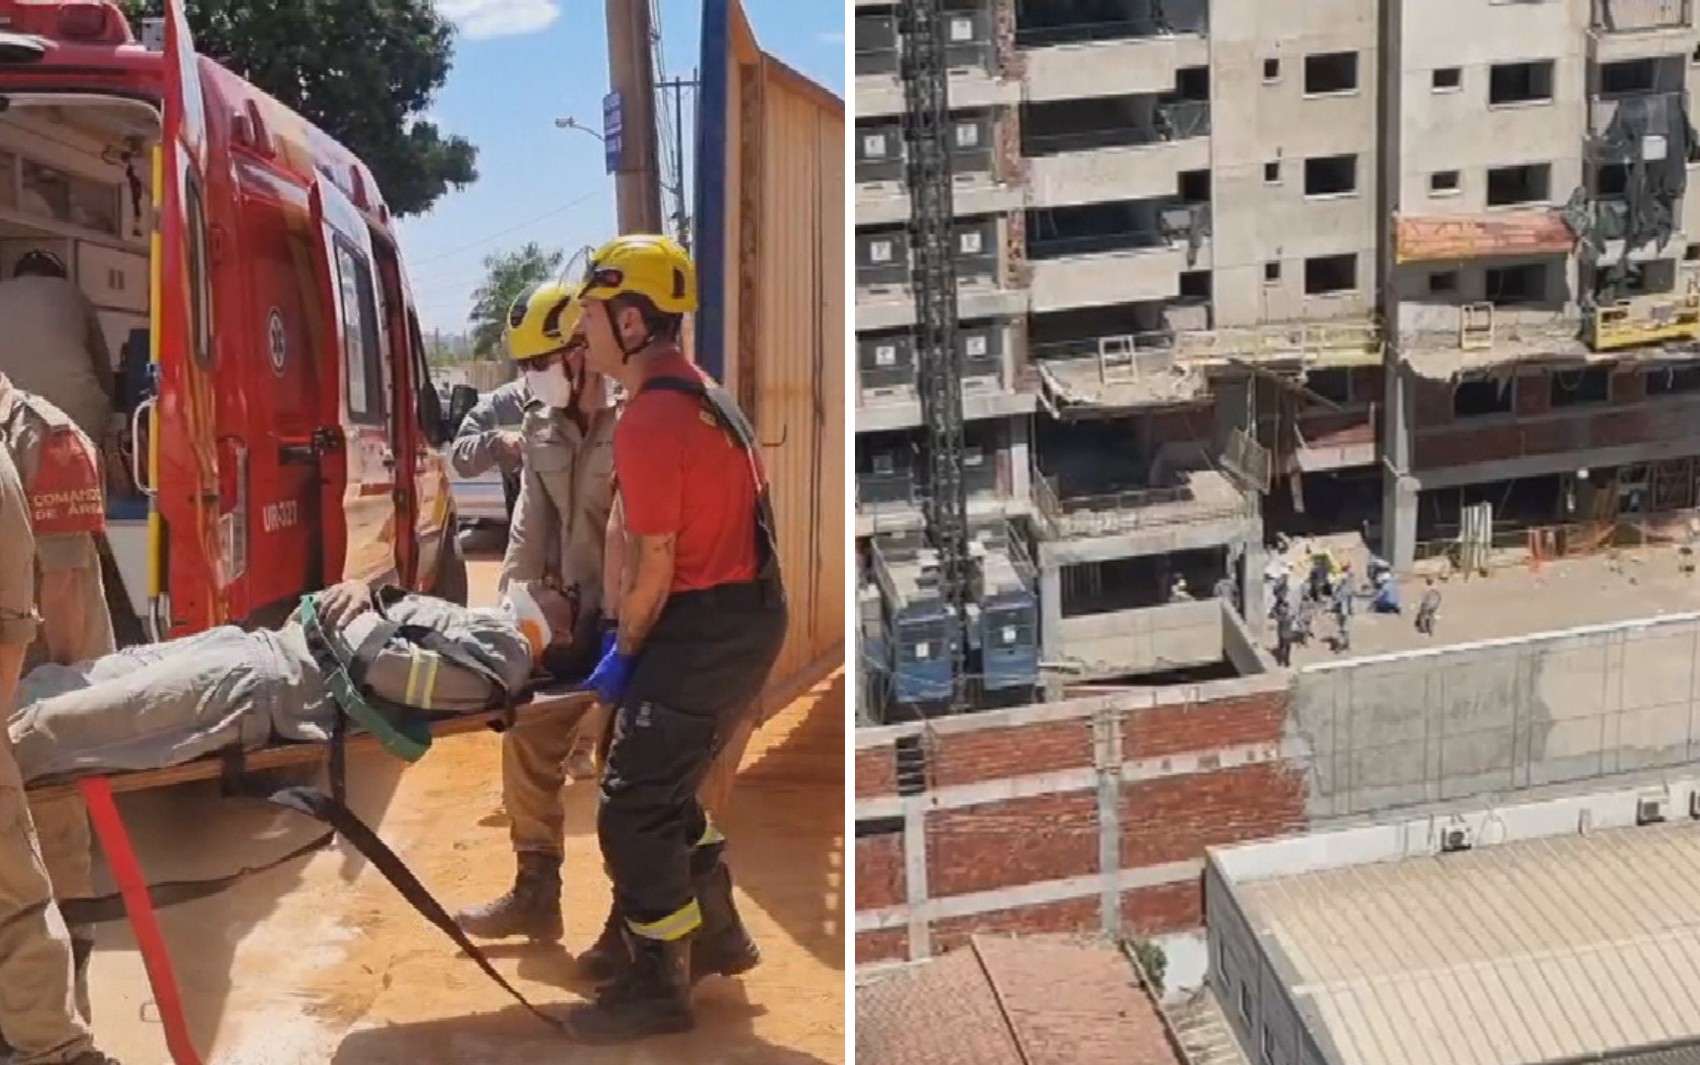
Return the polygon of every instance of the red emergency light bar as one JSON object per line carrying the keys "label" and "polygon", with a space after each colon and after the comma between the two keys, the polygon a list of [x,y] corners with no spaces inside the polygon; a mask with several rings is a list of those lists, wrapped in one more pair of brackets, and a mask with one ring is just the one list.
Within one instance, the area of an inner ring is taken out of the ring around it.
{"label": "red emergency light bar", "polygon": [[134,41],[127,21],[113,4],[99,0],[0,0],[0,31],[29,34],[50,39],[85,44],[126,44]]}

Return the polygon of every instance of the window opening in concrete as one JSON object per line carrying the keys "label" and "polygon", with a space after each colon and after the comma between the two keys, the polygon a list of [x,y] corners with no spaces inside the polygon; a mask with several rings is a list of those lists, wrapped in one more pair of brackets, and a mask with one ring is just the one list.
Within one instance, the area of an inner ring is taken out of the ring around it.
{"label": "window opening in concrete", "polygon": [[1548,201],[1550,196],[1550,165],[1542,163],[1489,169],[1487,173],[1487,206],[1491,207],[1544,202]]}
{"label": "window opening in concrete", "polygon": [[1351,194],[1356,191],[1357,155],[1335,156],[1305,159],[1305,195],[1310,196],[1330,196]]}
{"label": "window opening in concrete", "polygon": [[1460,67],[1434,69],[1432,73],[1432,89],[1437,92],[1450,91],[1455,91],[1461,88],[1462,82],[1462,72]]}
{"label": "window opening in concrete", "polygon": [[1181,172],[1177,176],[1177,187],[1179,200],[1186,203],[1209,203],[1212,195],[1211,171],[1207,169]]}
{"label": "window opening in concrete", "polygon": [[1700,46],[1696,46],[1695,50],[1690,54],[1690,62],[1696,64],[1700,64]]}
{"label": "window opening in concrete", "polygon": [[1280,76],[1281,67],[1279,58],[1266,58],[1263,64],[1263,78],[1266,83],[1277,81]]}
{"label": "window opening in concrete", "polygon": [[859,839],[898,835],[904,831],[904,818],[898,817],[882,817],[859,819],[855,821],[855,838]]}
{"label": "window opening in concrete", "polygon": [[1428,290],[1430,295],[1455,295],[1459,290],[1460,277],[1458,270],[1448,270],[1431,273],[1428,278]]}
{"label": "window opening in concrete", "polygon": [[1126,0],[1014,0],[1016,42],[1026,47],[1200,33],[1207,27],[1208,0],[1165,0],[1161,3],[1131,3]]}
{"label": "window opening in concrete", "polygon": [[1337,406],[1347,406],[1353,402],[1353,390],[1351,386],[1351,373],[1347,368],[1311,370],[1307,373],[1304,385],[1305,390],[1317,397]]}
{"label": "window opening in concrete", "polygon": [[1456,170],[1449,170],[1432,173],[1429,180],[1430,194],[1434,196],[1447,196],[1460,194],[1461,188],[1461,172]]}
{"label": "window opening in concrete", "polygon": [[1623,163],[1601,164],[1596,171],[1596,196],[1603,198],[1623,197],[1627,192],[1629,176],[1629,166]]}
{"label": "window opening in concrete", "polygon": [[1502,380],[1490,379],[1459,381],[1453,390],[1452,403],[1453,414],[1457,418],[1470,418],[1509,414],[1514,410],[1514,378],[1508,377]]}
{"label": "window opening in concrete", "polygon": [[1553,98],[1554,62],[1550,60],[1492,65],[1490,69],[1489,105],[1502,105],[1537,102],[1550,102]]}
{"label": "window opening in concrete", "polygon": [[1188,231],[1175,225],[1174,200],[1127,200],[1027,211],[1027,258],[1037,260],[1110,253],[1168,246],[1188,239]]}
{"label": "window opening in concrete", "polygon": [[1684,261],[1691,262],[1700,261],[1700,244],[1691,243],[1686,245],[1684,252]]}
{"label": "window opening in concrete", "polygon": [[1179,274],[1179,296],[1184,299],[1209,301],[1212,297],[1212,273],[1206,269],[1195,271],[1184,271]]}
{"label": "window opening in concrete", "polygon": [[920,736],[908,735],[897,738],[894,745],[895,767],[897,790],[900,797],[922,794],[927,788],[927,773],[926,754]]}
{"label": "window opening in concrete", "polygon": [[1281,277],[1281,263],[1278,261],[1269,261],[1264,264],[1264,279],[1266,283],[1275,283],[1280,281]]}
{"label": "window opening in concrete", "polygon": [[1609,401],[1610,393],[1611,369],[1607,367],[1587,367],[1576,370],[1559,370],[1552,373],[1549,379],[1550,406],[1556,408],[1605,403]]}
{"label": "window opening in concrete", "polygon": [[1599,83],[1598,91],[1601,96],[1617,96],[1653,92],[1657,85],[1657,61],[1651,57],[1598,64]]}
{"label": "window opening in concrete", "polygon": [[1205,102],[1210,99],[1210,87],[1209,68],[1204,66],[1177,68],[1175,79],[1175,95],[1180,101]]}
{"label": "window opening in concrete", "polygon": [[1547,296],[1548,265],[1544,264],[1523,264],[1513,266],[1489,268],[1484,272],[1486,300],[1496,306],[1505,307],[1545,303]]}
{"label": "window opening in concrete", "polygon": [[1354,92],[1358,89],[1358,55],[1355,51],[1306,56],[1305,61],[1305,94],[1314,96]]}
{"label": "window opening in concrete", "polygon": [[1279,160],[1266,162],[1264,165],[1264,183],[1271,185],[1278,185],[1281,181],[1281,164]]}
{"label": "window opening in concrete", "polygon": [[1226,548],[1219,547],[1162,554],[1135,556],[1061,567],[1062,617],[1073,618],[1170,605],[1176,578],[1183,578],[1195,600],[1208,597],[1216,583],[1227,575]]}
{"label": "window opening in concrete", "polygon": [[1356,290],[1357,284],[1357,257],[1354,253],[1305,259],[1305,295],[1322,295]]}
{"label": "window opening in concrete", "polygon": [[1040,156],[1089,151],[1110,147],[1131,147],[1207,136],[1210,130],[1210,106],[1207,98],[1170,100],[1155,94],[1147,93],[1029,103],[1022,105],[1021,135],[1023,155]]}
{"label": "window opening in concrete", "polygon": [[[1301,484],[1303,512],[1296,510],[1293,485],[1278,481],[1263,502],[1263,528],[1265,539],[1272,541],[1279,537],[1331,536],[1343,533],[1361,533],[1368,527],[1380,523],[1383,503],[1383,487],[1379,469],[1373,465],[1332,471],[1304,473]],[[1360,409],[1357,430],[1366,442],[1373,439],[1369,411]],[[1318,408],[1320,415],[1336,424],[1344,420],[1344,415]]]}
{"label": "window opening in concrete", "polygon": [[1668,395],[1700,392],[1700,363],[1686,363],[1663,367],[1658,367],[1648,370],[1645,375],[1646,392],[1650,396]]}
{"label": "window opening in concrete", "polygon": [[[1029,318],[1027,328],[1027,350],[1034,358],[1062,358],[1096,356],[1101,338],[1117,338],[1119,348],[1124,337],[1138,347],[1158,347],[1167,343],[1178,329],[1209,329],[1207,308],[1195,308],[1204,312],[1193,321],[1185,321],[1186,315],[1178,312],[1175,301],[1142,301],[1094,307],[1086,307],[1034,314]],[[1117,446],[1125,446],[1125,435],[1120,438]]]}

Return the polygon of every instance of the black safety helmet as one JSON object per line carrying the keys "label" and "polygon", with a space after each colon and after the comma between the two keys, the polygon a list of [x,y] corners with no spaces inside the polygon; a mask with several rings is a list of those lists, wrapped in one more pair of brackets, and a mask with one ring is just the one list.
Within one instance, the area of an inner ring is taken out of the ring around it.
{"label": "black safety helmet", "polygon": [[68,270],[63,260],[51,252],[44,249],[34,249],[21,256],[14,268],[14,277],[33,276],[44,276],[64,279],[68,278]]}

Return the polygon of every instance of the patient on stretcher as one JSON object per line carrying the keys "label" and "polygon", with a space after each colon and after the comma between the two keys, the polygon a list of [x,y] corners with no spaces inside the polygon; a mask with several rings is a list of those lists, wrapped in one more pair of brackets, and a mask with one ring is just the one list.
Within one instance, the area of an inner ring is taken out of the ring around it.
{"label": "patient on stretcher", "polygon": [[161,644],[139,646],[73,666],[45,664],[24,677],[7,727],[26,783],[57,776],[151,770],[236,748],[250,751],[281,742],[328,742],[340,714],[347,714],[348,731],[374,731],[390,751],[414,758],[429,744],[428,720],[494,709],[524,690],[547,656],[583,649],[586,639],[572,599],[543,586],[511,585],[500,607],[470,608],[392,588],[374,589],[356,580],[310,596],[280,629],[248,632],[230,625]]}

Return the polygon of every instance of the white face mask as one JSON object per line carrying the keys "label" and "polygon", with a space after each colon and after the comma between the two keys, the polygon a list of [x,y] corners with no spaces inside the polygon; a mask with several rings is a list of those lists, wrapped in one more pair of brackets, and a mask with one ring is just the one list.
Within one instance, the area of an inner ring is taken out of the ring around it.
{"label": "white face mask", "polygon": [[542,370],[527,370],[525,374],[528,388],[533,396],[550,408],[557,409],[564,409],[570,406],[573,398],[572,387],[565,375],[564,369],[559,363]]}

